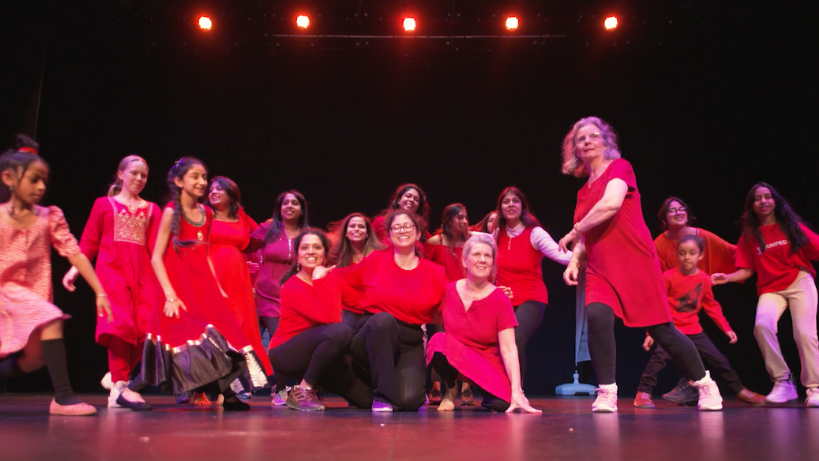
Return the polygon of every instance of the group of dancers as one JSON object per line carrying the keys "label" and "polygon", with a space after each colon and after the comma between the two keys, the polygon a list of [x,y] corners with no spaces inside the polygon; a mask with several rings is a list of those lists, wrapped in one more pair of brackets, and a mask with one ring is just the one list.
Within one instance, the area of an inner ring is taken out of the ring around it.
{"label": "group of dancers", "polygon": [[[52,303],[50,246],[73,265],[62,281],[70,292],[80,274],[95,292],[97,312],[96,341],[108,349],[109,372],[101,382],[109,391],[108,407],[151,410],[139,392],[149,385],[198,405],[216,404],[233,411],[250,410],[243,398],[262,388],[271,387],[272,403],[300,410],[325,410],[321,390],[340,395],[353,407],[382,411],[415,411],[428,402],[442,411],[453,410],[460,393],[461,405],[474,405],[472,387],[480,388],[483,407],[495,411],[541,412],[530,405],[523,391],[527,343],[542,322],[549,298],[540,267],[543,256],[565,265],[564,282],[573,286],[584,278],[589,352],[600,385],[592,412],[617,412],[615,318],[647,332],[644,349],[654,351],[640,382],[634,406],[653,409],[651,396],[657,373],[672,359],[684,376],[666,399],[697,402],[700,410],[721,410],[721,393],[703,362],[722,376],[738,400],[752,405],[793,400],[798,397],[777,339],[777,322],[787,308],[791,311],[809,407],[819,407],[819,343],[816,330],[817,294],[811,260],[819,259],[819,240],[769,183],[756,183],[746,197],[742,233],[737,246],[692,225],[694,218],[684,201],[674,196],[664,202],[658,215],[664,231],[654,242],[644,221],[636,178],[629,162],[621,158],[614,129],[598,117],[576,121],[563,141],[563,173],[586,179],[578,194],[572,230],[556,243],[530,211],[526,196],[514,186],[501,191],[494,211],[470,228],[465,207],[456,203],[445,207],[439,231],[428,233],[429,203],[423,190],[413,183],[399,186],[386,209],[373,219],[356,212],[322,230],[309,226],[307,200],[294,189],[278,195],[271,219],[259,225],[243,211],[238,185],[226,177],[209,178],[204,162],[190,156],[177,160],[166,175],[171,201],[162,208],[139,197],[150,173],[146,161],[135,154],[122,159],[107,195],[96,200],[79,242],[72,236],[60,208],[38,206],[46,190],[50,171],[35,142],[24,136],[0,158],[0,248],[0,379],[8,379],[47,366],[55,391],[51,414],[90,415],[97,410],[74,396],[67,372],[62,326],[66,315]],[[704,308],[733,344],[737,339],[714,296],[712,285],[743,281],[756,273],[759,298],[754,332],[775,387],[766,397],[747,389],[699,324],[698,313]],[[271,335],[268,351],[261,343],[265,329]],[[432,370],[433,388],[426,392],[427,370]]]}

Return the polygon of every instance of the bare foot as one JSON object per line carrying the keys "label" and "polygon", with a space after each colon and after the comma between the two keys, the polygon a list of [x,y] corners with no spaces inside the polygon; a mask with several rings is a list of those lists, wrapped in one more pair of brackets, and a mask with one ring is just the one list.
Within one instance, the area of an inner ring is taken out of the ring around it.
{"label": "bare foot", "polygon": [[204,393],[198,392],[194,392],[192,397],[190,403],[197,406],[208,406],[212,404],[212,403],[207,397]]}
{"label": "bare foot", "polygon": [[120,395],[126,400],[132,402],[140,402],[144,403],[145,401],[140,394],[131,390],[127,388],[122,391]]}
{"label": "bare foot", "polygon": [[453,411],[455,406],[455,401],[458,392],[457,387],[449,388],[447,387],[446,391],[437,410],[440,411]]}

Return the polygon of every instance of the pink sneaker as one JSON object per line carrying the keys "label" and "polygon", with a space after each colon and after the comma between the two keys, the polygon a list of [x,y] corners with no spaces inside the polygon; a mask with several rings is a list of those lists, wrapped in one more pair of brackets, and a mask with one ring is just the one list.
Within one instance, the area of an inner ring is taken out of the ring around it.
{"label": "pink sneaker", "polygon": [[53,399],[50,405],[50,414],[54,415],[75,416],[87,416],[96,414],[97,412],[96,408],[88,404],[82,402],[77,404],[69,405],[60,405]]}

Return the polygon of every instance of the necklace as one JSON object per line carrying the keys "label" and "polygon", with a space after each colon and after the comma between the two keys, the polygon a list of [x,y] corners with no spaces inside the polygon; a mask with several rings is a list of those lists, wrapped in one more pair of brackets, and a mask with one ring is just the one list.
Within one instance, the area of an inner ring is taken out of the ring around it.
{"label": "necklace", "polygon": [[[183,209],[182,214],[186,222],[191,225],[198,228],[204,226],[207,217],[204,209],[203,205],[199,204],[198,208],[202,216],[199,221],[195,222],[188,218]],[[197,233],[197,237],[199,241],[203,241],[203,234],[200,229]]]}

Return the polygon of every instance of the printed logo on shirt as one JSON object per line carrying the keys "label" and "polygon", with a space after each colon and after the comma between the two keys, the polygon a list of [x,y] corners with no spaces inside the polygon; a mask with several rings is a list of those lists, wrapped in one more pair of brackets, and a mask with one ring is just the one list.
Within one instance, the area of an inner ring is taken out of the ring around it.
{"label": "printed logo on shirt", "polygon": [[[788,245],[788,240],[782,240],[774,242],[767,244],[766,243],[765,249],[767,250],[771,248],[779,246]],[[757,247],[758,256],[762,254],[762,251],[760,247]]]}
{"label": "printed logo on shirt", "polygon": [[696,309],[698,300],[699,300],[703,287],[701,282],[693,289],[688,292],[683,296],[675,299],[677,303],[674,307],[678,312],[688,313],[689,312],[694,312]]}

